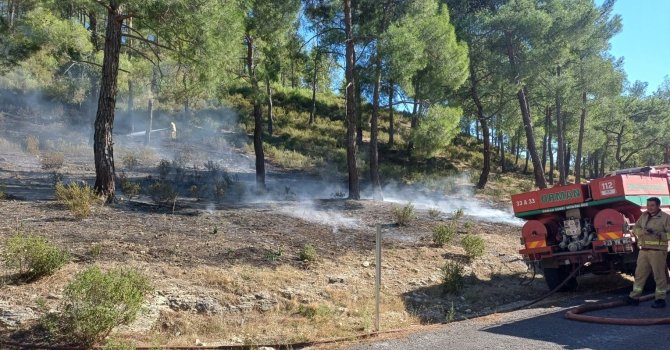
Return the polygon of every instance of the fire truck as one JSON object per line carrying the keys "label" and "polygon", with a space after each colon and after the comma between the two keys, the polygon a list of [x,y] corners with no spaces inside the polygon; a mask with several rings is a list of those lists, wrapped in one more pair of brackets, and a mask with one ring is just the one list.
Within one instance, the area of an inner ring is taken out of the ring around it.
{"label": "fire truck", "polygon": [[[522,228],[521,244],[525,247],[519,251],[526,263],[542,270],[548,287],[552,290],[573,274],[574,269],[580,268],[579,273],[607,274],[614,271],[630,274],[634,273],[638,251],[635,236],[632,229],[634,224],[646,209],[646,202],[649,197],[658,197],[661,201],[661,210],[670,213],[669,165],[634,168],[616,171],[601,178],[592,179],[588,183],[572,184],[516,194],[511,197],[515,216],[526,221]],[[568,291],[577,287],[577,277],[573,277],[558,290]],[[648,282],[653,283],[653,278],[648,278]]]}

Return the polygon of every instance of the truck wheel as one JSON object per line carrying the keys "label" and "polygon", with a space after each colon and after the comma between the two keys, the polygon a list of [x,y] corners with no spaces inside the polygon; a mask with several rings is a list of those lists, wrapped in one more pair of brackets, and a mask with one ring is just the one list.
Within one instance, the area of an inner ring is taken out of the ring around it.
{"label": "truck wheel", "polygon": [[[561,266],[558,268],[543,268],[543,272],[546,283],[550,290],[554,290],[559,285],[569,276],[572,271],[570,266]],[[577,288],[577,282],[576,277],[573,277],[561,287],[558,291],[563,292],[571,291]]]}

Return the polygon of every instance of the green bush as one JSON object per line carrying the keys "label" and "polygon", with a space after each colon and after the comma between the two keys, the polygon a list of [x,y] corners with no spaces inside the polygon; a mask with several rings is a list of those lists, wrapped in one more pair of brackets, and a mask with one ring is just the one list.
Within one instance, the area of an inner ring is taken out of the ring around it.
{"label": "green bush", "polygon": [[430,218],[435,219],[439,218],[440,214],[441,216],[441,211],[435,208],[432,208],[428,210],[428,215],[429,213]]}
{"label": "green bush", "polygon": [[393,207],[393,216],[397,225],[405,226],[411,222],[415,217],[415,209],[413,204],[409,203],[402,207]]}
{"label": "green bush", "polygon": [[104,273],[97,267],[91,267],[75,276],[74,280],[65,288],[60,326],[62,335],[66,338],[81,344],[91,345],[104,339],[114,327],[133,321],[140,310],[145,296],[151,289],[149,282],[145,276],[134,270],[114,269]]}
{"label": "green bush", "polygon": [[315,248],[311,245],[307,244],[308,245],[305,245],[300,253],[299,257],[301,261],[308,262],[313,262],[317,260],[318,256]]}
{"label": "green bush", "polygon": [[172,184],[166,181],[160,181],[153,184],[149,187],[149,194],[153,201],[161,205],[173,205],[176,200],[178,194],[176,190]]}
{"label": "green bush", "polygon": [[473,259],[478,258],[484,255],[485,249],[485,241],[481,237],[475,236],[471,234],[468,234],[463,238],[461,243],[463,247],[468,258]]}
{"label": "green bush", "polygon": [[125,173],[121,173],[119,178],[122,192],[130,199],[139,195],[141,188],[140,182],[131,182]]}
{"label": "green bush", "polygon": [[81,219],[88,217],[90,215],[92,206],[98,199],[92,187],[85,184],[70,183],[68,186],[64,185],[60,182],[55,184],[55,196],[58,201],[66,205],[76,218]]}
{"label": "green bush", "polygon": [[463,289],[464,285],[464,267],[461,263],[453,261],[449,261],[441,268],[443,280],[444,288],[445,292],[455,294],[459,293]]}
{"label": "green bush", "polygon": [[463,217],[464,213],[464,212],[463,208],[457,208],[453,213],[453,219],[456,220],[457,220]]}
{"label": "green bush", "polygon": [[450,242],[454,238],[456,231],[452,225],[438,224],[433,230],[433,241],[436,245],[441,247]]}
{"label": "green bush", "polygon": [[3,254],[3,259],[7,268],[15,268],[19,269],[19,273],[30,280],[36,279],[45,276],[51,275],[67,263],[70,257],[66,251],[55,246],[50,243],[43,237],[31,234],[16,233],[7,240]]}
{"label": "green bush", "polygon": [[136,348],[132,343],[120,340],[111,340],[106,342],[104,346],[101,347],[101,350],[136,350]]}

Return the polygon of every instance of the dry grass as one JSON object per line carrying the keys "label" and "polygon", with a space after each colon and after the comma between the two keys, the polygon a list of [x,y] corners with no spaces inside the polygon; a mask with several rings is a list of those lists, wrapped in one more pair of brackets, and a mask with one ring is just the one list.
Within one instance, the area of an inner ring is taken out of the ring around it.
{"label": "dry grass", "polygon": [[29,153],[36,156],[39,155],[40,151],[40,142],[37,136],[31,135],[27,135],[24,141],[24,149]]}
{"label": "dry grass", "polygon": [[42,155],[42,157],[40,158],[42,169],[47,170],[58,170],[63,166],[64,162],[64,154],[57,152],[50,152]]}

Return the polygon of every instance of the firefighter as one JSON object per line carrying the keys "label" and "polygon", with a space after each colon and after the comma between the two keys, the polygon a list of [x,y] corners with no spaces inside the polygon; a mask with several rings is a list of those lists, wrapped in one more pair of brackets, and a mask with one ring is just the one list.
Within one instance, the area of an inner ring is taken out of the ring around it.
{"label": "firefighter", "polygon": [[626,302],[631,305],[638,305],[645,283],[651,272],[656,283],[655,296],[655,300],[651,307],[656,308],[662,308],[666,307],[667,273],[666,259],[668,247],[668,241],[670,237],[670,215],[660,210],[660,199],[656,197],[650,197],[647,201],[647,211],[643,213],[637,221],[634,227],[634,233],[637,237],[638,248],[640,247],[635,274],[635,279],[632,291],[626,299]]}
{"label": "firefighter", "polygon": [[171,122],[171,139],[174,140],[175,140],[177,136],[177,132],[176,125],[174,122]]}

